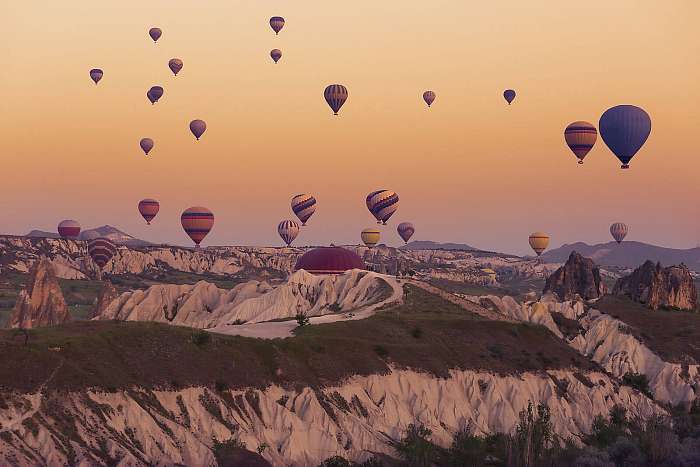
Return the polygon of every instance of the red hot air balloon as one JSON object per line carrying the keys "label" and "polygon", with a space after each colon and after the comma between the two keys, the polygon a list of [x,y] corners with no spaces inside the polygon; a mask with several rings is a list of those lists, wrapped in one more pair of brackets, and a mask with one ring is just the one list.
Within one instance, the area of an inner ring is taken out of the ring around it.
{"label": "red hot air balloon", "polygon": [[154,42],[154,43],[157,42],[160,37],[161,37],[162,33],[161,29],[156,27],[152,27],[154,28],[149,29],[149,35]]}
{"label": "red hot air balloon", "polygon": [[512,103],[516,96],[516,92],[512,89],[508,89],[503,92],[503,95],[505,99],[509,105]]}
{"label": "red hot air balloon", "polygon": [[280,59],[282,57],[282,53],[281,50],[277,49],[273,49],[272,51],[271,49],[270,55],[274,62],[277,63]]}
{"label": "red hot air balloon", "polygon": [[281,30],[284,26],[285,22],[284,18],[277,16],[273,16],[275,17],[270,18],[269,22],[271,27],[277,35]]}
{"label": "red hot air balloon", "polygon": [[79,235],[81,230],[81,226],[77,221],[73,220],[62,220],[58,225],[57,230],[59,234],[62,238],[76,239]]}
{"label": "red hot air balloon", "polygon": [[415,229],[412,223],[408,222],[403,222],[398,225],[397,230],[398,233],[403,240],[407,244],[409,240],[415,232]]}
{"label": "red hot air balloon", "polygon": [[139,144],[141,148],[146,155],[148,155],[151,150],[153,149],[154,145],[154,141],[150,138],[142,138]]}
{"label": "red hot air balloon", "polygon": [[338,112],[343,105],[346,101],[349,94],[347,89],[345,86],[338,84],[333,84],[326,87],[324,91],[324,97],[326,101],[333,111],[334,115],[338,115]]}
{"label": "red hot air balloon", "polygon": [[89,73],[90,77],[94,82],[97,85],[100,80],[102,79],[103,75],[103,71],[100,69],[94,68],[96,69],[91,69]]}
{"label": "red hot air balloon", "polygon": [[97,265],[101,269],[115,256],[117,249],[115,244],[107,238],[102,237],[93,239],[88,242],[88,252],[90,256]]}
{"label": "red hot air balloon", "polygon": [[142,199],[138,204],[138,209],[143,218],[145,219],[148,225],[150,225],[152,219],[156,217],[156,216],[159,211],[159,202],[154,199]]}
{"label": "red hot air balloon", "polygon": [[160,86],[153,86],[147,92],[147,96],[149,100],[152,104],[154,104],[163,96],[164,92],[163,88]]}
{"label": "red hot air balloon", "polygon": [[176,77],[183,67],[183,63],[182,60],[177,58],[169,59],[168,66],[173,73]]}
{"label": "red hot air balloon", "polygon": [[434,91],[425,91],[423,94],[423,98],[429,108],[434,101],[436,97],[436,95]]}
{"label": "red hot air balloon", "polygon": [[206,130],[207,126],[203,120],[196,119],[191,121],[189,125],[190,130],[197,140],[199,140]]}
{"label": "red hot air balloon", "polygon": [[181,216],[181,224],[187,235],[192,239],[198,249],[201,242],[211,230],[214,224],[214,215],[210,210],[204,207],[190,207],[183,212]]}

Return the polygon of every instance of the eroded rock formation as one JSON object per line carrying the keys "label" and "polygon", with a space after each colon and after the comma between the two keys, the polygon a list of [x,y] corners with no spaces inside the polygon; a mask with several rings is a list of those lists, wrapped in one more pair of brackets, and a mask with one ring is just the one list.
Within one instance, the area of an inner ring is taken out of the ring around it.
{"label": "eroded rock formation", "polygon": [[684,264],[664,268],[659,263],[655,264],[651,261],[647,261],[631,274],[618,280],[615,285],[613,294],[627,296],[636,302],[643,303],[653,310],[660,308],[675,308],[685,310],[697,310],[697,291],[689,270]]}
{"label": "eroded rock formation", "polygon": [[583,257],[582,255],[574,251],[570,255],[566,263],[551,275],[547,280],[544,288],[543,293],[554,293],[558,296],[560,300],[571,300],[575,299],[577,295],[585,300],[596,299],[607,293],[607,288],[601,280],[600,270],[591,259]]}

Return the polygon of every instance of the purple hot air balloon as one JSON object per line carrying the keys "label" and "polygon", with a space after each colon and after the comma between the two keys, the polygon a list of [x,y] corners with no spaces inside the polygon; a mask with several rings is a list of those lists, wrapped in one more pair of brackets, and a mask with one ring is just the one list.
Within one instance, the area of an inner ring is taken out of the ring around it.
{"label": "purple hot air balloon", "polygon": [[407,244],[409,240],[415,232],[415,229],[412,223],[408,222],[402,222],[397,226],[397,231],[400,236],[404,241]]}
{"label": "purple hot air balloon", "polygon": [[508,89],[503,92],[503,96],[508,103],[510,105],[515,98],[516,97],[516,93],[513,89]]}
{"label": "purple hot air balloon", "polygon": [[281,50],[277,49],[273,49],[272,51],[271,49],[270,55],[274,62],[277,63],[280,59],[282,57],[282,53]]}
{"label": "purple hot air balloon", "polygon": [[139,144],[141,148],[147,156],[154,146],[154,141],[150,138],[142,138]]}
{"label": "purple hot air balloon", "polygon": [[272,29],[275,31],[276,35],[278,34],[283,27],[285,23],[285,22],[284,18],[277,16],[273,16],[275,17],[270,18],[269,22]]}
{"label": "purple hot air balloon", "polygon": [[169,60],[168,65],[170,69],[176,77],[183,67],[183,63],[181,59],[177,58],[173,58]]}
{"label": "purple hot air balloon", "polygon": [[149,29],[149,35],[155,43],[161,37],[162,33],[161,29],[156,27],[152,27],[154,28]]}
{"label": "purple hot air balloon", "polygon": [[649,115],[641,108],[631,105],[618,105],[604,112],[599,121],[599,131],[604,142],[622,163],[621,168],[625,169],[629,168],[629,162],[644,144],[651,132],[651,120]]}
{"label": "purple hot air balloon", "polygon": [[429,108],[434,101],[436,97],[436,93],[434,91],[428,90],[423,93],[423,98]]}
{"label": "purple hot air balloon", "polygon": [[152,104],[155,104],[163,95],[164,91],[162,87],[160,86],[153,86],[147,92],[147,96],[149,100]]}
{"label": "purple hot air balloon", "polygon": [[195,119],[190,122],[189,126],[191,131],[198,141],[206,130],[207,127],[205,122],[203,120]]}
{"label": "purple hot air balloon", "polygon": [[338,112],[343,105],[346,101],[349,94],[347,89],[345,86],[338,84],[333,84],[326,87],[324,91],[324,97],[326,101],[333,111],[334,115],[338,115]]}
{"label": "purple hot air balloon", "polygon": [[96,68],[92,69],[91,69],[89,73],[90,77],[94,82],[97,85],[100,80],[101,80],[103,76],[103,72],[101,69]]}

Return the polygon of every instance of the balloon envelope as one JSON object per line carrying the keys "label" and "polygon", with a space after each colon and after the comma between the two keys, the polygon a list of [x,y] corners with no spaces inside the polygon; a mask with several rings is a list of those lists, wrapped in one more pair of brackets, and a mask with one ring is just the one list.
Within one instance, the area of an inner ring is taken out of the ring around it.
{"label": "balloon envelope", "polygon": [[153,86],[147,92],[147,96],[149,100],[152,104],[154,104],[163,96],[164,92],[163,88],[160,86]]}
{"label": "balloon envelope", "polygon": [[631,105],[618,105],[605,111],[599,120],[599,130],[604,142],[622,163],[622,169],[629,168],[629,162],[645,143],[651,131],[651,120],[649,115],[641,108]]}
{"label": "balloon envelope", "polygon": [[326,101],[333,111],[334,115],[338,115],[338,112],[343,105],[346,101],[348,97],[348,91],[346,87],[342,85],[338,84],[333,84],[326,87],[324,91],[324,97]]}
{"label": "balloon envelope", "polygon": [[101,237],[93,239],[88,242],[88,254],[97,265],[101,269],[115,256],[117,249],[115,244],[107,238]]}
{"label": "balloon envelope", "polygon": [[280,59],[282,57],[282,53],[281,50],[277,49],[273,49],[272,51],[271,49],[270,55],[274,62],[277,63]]}
{"label": "balloon envelope", "polygon": [[140,141],[139,145],[147,156],[154,146],[154,141],[150,138],[142,138]]}
{"label": "balloon envelope", "polygon": [[278,225],[278,233],[285,243],[290,246],[299,233],[300,228],[298,223],[292,220],[282,220]]}
{"label": "balloon envelope", "polygon": [[573,153],[579,160],[579,164],[582,164],[584,159],[594,145],[597,139],[597,130],[592,124],[584,121],[579,121],[569,124],[565,129],[564,134],[566,143]]}
{"label": "balloon envelope", "polygon": [[155,43],[161,37],[162,33],[161,29],[156,27],[152,27],[154,28],[149,29],[149,35]]}
{"label": "balloon envelope", "polygon": [[80,233],[81,229],[80,225],[77,221],[73,220],[62,220],[58,225],[57,230],[59,234],[62,238],[69,238],[74,239],[78,237]]}
{"label": "balloon envelope", "polygon": [[504,99],[508,102],[509,106],[515,98],[516,97],[516,93],[513,89],[508,89],[503,92]]}
{"label": "balloon envelope", "polygon": [[183,212],[181,216],[181,224],[186,233],[198,247],[201,242],[211,230],[214,224],[214,215],[210,210],[204,207],[190,207]]}
{"label": "balloon envelope", "polygon": [[613,237],[618,244],[622,242],[628,233],[628,227],[626,224],[617,222],[619,223],[613,223],[610,228],[610,232]]}
{"label": "balloon envelope", "polygon": [[277,34],[280,32],[283,27],[285,23],[285,22],[284,18],[277,16],[273,16],[275,17],[270,18],[269,22],[271,27],[275,32]]}
{"label": "balloon envelope", "polygon": [[550,238],[548,235],[542,232],[533,232],[529,237],[529,243],[531,247],[535,252],[539,256],[548,247]]}
{"label": "balloon envelope", "polygon": [[96,85],[102,79],[103,75],[103,71],[100,69],[94,68],[96,69],[91,69],[89,73],[90,77],[94,82]]}
{"label": "balloon envelope", "polygon": [[148,225],[150,225],[152,219],[156,217],[156,216],[159,211],[159,202],[154,199],[142,199],[138,204],[138,209],[143,218],[145,219]]}
{"label": "balloon envelope", "polygon": [[361,231],[361,238],[364,244],[369,248],[371,248],[375,246],[379,243],[381,234],[379,230],[375,228],[367,228]]}
{"label": "balloon envelope", "polygon": [[170,69],[176,77],[179,72],[180,72],[183,67],[183,61],[177,58],[174,58],[169,60],[168,65]]}
{"label": "balloon envelope", "polygon": [[366,204],[368,209],[377,220],[377,222],[385,224],[398,208],[399,198],[395,192],[388,190],[379,190],[371,193],[366,197]]}
{"label": "balloon envelope", "polygon": [[197,140],[199,140],[206,130],[207,127],[205,121],[197,119],[190,122],[189,126],[190,130]]}
{"label": "balloon envelope", "polygon": [[315,213],[317,201],[311,194],[298,194],[291,199],[291,206],[292,210],[302,223],[302,226],[305,226],[310,217]]}
{"label": "balloon envelope", "polygon": [[408,243],[409,240],[415,232],[415,229],[412,223],[408,222],[403,222],[398,225],[397,230],[398,233],[405,243]]}
{"label": "balloon envelope", "polygon": [[434,101],[436,97],[436,96],[435,92],[428,90],[430,91],[425,91],[423,94],[423,98],[429,108]]}

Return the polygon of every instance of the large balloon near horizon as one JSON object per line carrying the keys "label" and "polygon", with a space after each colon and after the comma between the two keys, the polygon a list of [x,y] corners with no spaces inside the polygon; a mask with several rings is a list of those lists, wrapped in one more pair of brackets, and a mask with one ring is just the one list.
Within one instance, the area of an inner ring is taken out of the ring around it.
{"label": "large balloon near horizon", "polygon": [[292,220],[282,220],[278,225],[278,233],[285,243],[289,246],[299,234],[300,228],[298,223]]}
{"label": "large balloon near horizon", "polygon": [[274,62],[277,63],[280,59],[282,57],[282,53],[280,49],[273,49],[272,51],[271,49],[270,55]]}
{"label": "large balloon near horizon", "polygon": [[616,242],[619,244],[622,242],[627,235],[629,230],[627,225],[623,223],[618,222],[614,223],[610,226],[610,232]]}
{"label": "large balloon near horizon", "polygon": [[90,240],[88,243],[88,254],[101,270],[115,255],[117,250],[115,243],[106,238],[100,237]]}
{"label": "large balloon near horizon", "polygon": [[154,146],[154,141],[150,138],[142,138],[139,143],[140,146],[143,151],[147,156]]}
{"label": "large balloon near horizon", "polygon": [[406,245],[415,232],[415,229],[413,224],[409,222],[401,222],[397,227],[397,231],[400,236],[404,241]]}
{"label": "large balloon near horizon", "polygon": [[284,26],[285,22],[284,18],[277,16],[273,16],[275,17],[270,18],[269,22],[271,27],[277,35],[281,31]]}
{"label": "large balloon near horizon", "polygon": [[546,250],[549,244],[550,238],[548,235],[542,232],[533,232],[529,237],[529,243],[531,247],[539,257],[544,250]]}
{"label": "large balloon near horizon", "polygon": [[338,84],[333,84],[326,87],[324,91],[324,97],[327,103],[333,111],[334,115],[338,115],[339,110],[343,106],[347,99],[349,95],[347,88],[345,86]]}
{"label": "large balloon near horizon", "polygon": [[434,91],[428,90],[423,93],[423,98],[426,103],[429,108],[434,101],[436,97],[436,95]]}
{"label": "large balloon near horizon", "polygon": [[149,30],[149,35],[154,42],[154,43],[157,42],[160,37],[161,37],[162,33],[161,29],[156,27],[154,27]]}
{"label": "large balloon near horizon", "polygon": [[578,121],[570,124],[565,129],[564,134],[566,143],[571,150],[578,159],[578,164],[583,164],[584,159],[589,152],[593,147],[597,139],[597,129],[591,124],[584,121]]}
{"label": "large balloon near horizon", "polygon": [[75,239],[79,236],[81,230],[81,226],[78,222],[74,220],[69,219],[61,221],[58,225],[57,230],[59,234],[62,238]]}
{"label": "large balloon near horizon", "polygon": [[630,161],[645,143],[651,131],[651,119],[647,112],[640,108],[632,105],[618,105],[605,111],[599,120],[599,130],[604,142],[622,163],[621,169],[628,169]]}
{"label": "large balloon near horizon", "polygon": [[398,207],[399,199],[398,195],[394,192],[389,190],[379,190],[371,193],[366,197],[366,204],[368,209],[377,220],[377,223],[382,223],[385,225],[388,220],[396,211]]}
{"label": "large balloon near horizon", "polygon": [[197,140],[199,140],[206,130],[207,126],[203,120],[195,119],[190,122],[189,126],[190,130]]}
{"label": "large balloon near horizon", "polygon": [[152,104],[155,104],[162,97],[164,93],[164,89],[160,86],[152,86],[147,92],[147,97]]}
{"label": "large balloon near horizon", "polygon": [[92,69],[91,69],[89,73],[90,77],[94,82],[97,85],[100,80],[101,80],[103,76],[103,72],[101,69],[96,68]]}
{"label": "large balloon near horizon", "polygon": [[181,216],[181,223],[184,230],[198,248],[202,240],[203,240],[211,230],[214,224],[214,215],[210,210],[204,207],[190,207],[183,212]]}
{"label": "large balloon near horizon", "polygon": [[311,194],[298,194],[293,197],[291,201],[291,206],[292,210],[302,223],[302,226],[305,226],[310,217],[313,215],[316,209],[317,201]]}
{"label": "large balloon near horizon", "polygon": [[169,60],[168,65],[171,71],[173,72],[174,76],[177,76],[183,67],[183,61],[177,58],[173,58]]}
{"label": "large balloon near horizon", "polygon": [[361,239],[366,246],[370,249],[378,244],[380,240],[381,232],[376,228],[367,228],[361,231]]}
{"label": "large balloon near horizon", "polygon": [[508,89],[503,92],[503,96],[509,105],[512,103],[516,96],[516,92],[512,89]]}
{"label": "large balloon near horizon", "polygon": [[138,210],[144,219],[149,226],[154,217],[155,218],[159,211],[159,202],[154,199],[142,199],[138,204]]}

